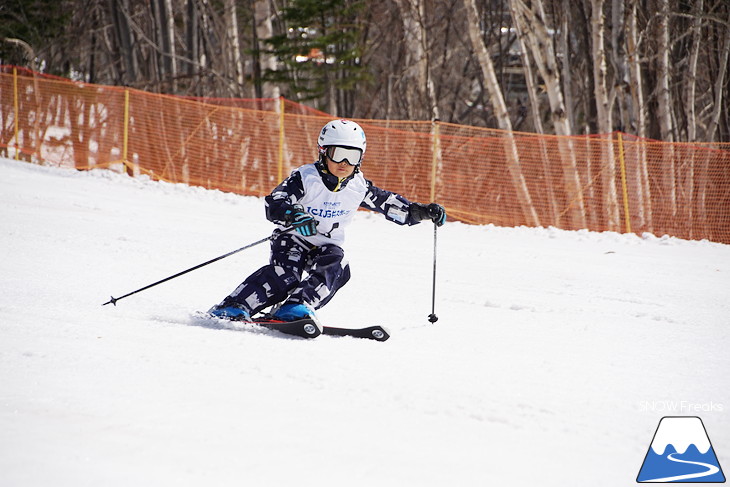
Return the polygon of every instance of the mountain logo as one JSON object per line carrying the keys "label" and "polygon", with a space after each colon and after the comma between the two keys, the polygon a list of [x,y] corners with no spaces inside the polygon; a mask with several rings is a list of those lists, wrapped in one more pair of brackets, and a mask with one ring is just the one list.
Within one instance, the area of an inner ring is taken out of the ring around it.
{"label": "mountain logo", "polygon": [[686,417],[666,416],[661,419],[657,428],[638,475],[636,481],[642,483],[691,482],[714,483],[724,483],[726,479],[721,468],[702,421],[699,417]]}

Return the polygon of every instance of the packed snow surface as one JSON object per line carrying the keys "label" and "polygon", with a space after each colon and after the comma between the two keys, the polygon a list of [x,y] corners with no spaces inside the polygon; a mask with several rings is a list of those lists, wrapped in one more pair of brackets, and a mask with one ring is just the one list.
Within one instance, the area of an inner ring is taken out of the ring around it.
{"label": "packed snow surface", "polygon": [[268,243],[257,246],[105,307],[102,303],[260,239],[272,232],[260,199],[127,177],[110,171],[81,172],[0,159],[0,486],[447,486],[613,486],[633,484],[662,416],[701,416],[721,465],[730,466],[730,245],[662,237],[563,231],[551,228],[505,228],[448,223],[437,231],[436,324],[430,324],[434,235],[431,223],[402,228],[373,213],[359,212],[348,232],[346,250],[354,277],[318,315],[326,325],[358,327],[382,323],[393,335],[387,342],[325,336],[309,341],[243,325],[228,325],[199,317],[268,260]]}

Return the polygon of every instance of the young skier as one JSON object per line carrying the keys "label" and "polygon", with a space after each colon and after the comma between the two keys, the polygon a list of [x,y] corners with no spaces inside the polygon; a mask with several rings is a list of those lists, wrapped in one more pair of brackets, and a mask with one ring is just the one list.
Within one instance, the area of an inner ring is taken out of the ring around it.
{"label": "young skier", "polygon": [[[319,158],[317,162],[299,167],[265,198],[266,218],[279,226],[272,239],[270,263],[256,271],[219,304],[212,307],[208,312],[214,316],[236,320],[250,320],[253,315],[268,307],[283,303],[274,313],[274,320],[293,321],[308,317],[316,320],[314,312],[329,302],[335,294],[350,278],[350,270],[342,246],[345,228],[351,221],[359,206],[381,213],[389,220],[401,225],[412,225],[428,219],[440,227],[446,220],[446,213],[442,205],[412,203],[400,195],[378,188],[363,177],[360,167],[366,148],[366,134],[356,122],[345,120],[334,120],[326,124],[320,132],[318,140]],[[294,231],[277,233],[292,226]]]}

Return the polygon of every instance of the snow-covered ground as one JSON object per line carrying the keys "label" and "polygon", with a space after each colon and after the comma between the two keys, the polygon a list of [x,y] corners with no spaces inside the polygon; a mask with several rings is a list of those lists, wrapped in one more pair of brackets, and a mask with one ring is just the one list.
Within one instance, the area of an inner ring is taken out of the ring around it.
{"label": "snow-covered ground", "polygon": [[79,172],[0,159],[0,459],[0,486],[443,486],[447,485],[612,486],[633,485],[661,416],[700,415],[722,466],[730,465],[730,245],[656,237],[448,223],[438,231],[437,323],[430,325],[433,225],[399,227],[374,214],[359,212],[345,243],[354,278],[318,316],[327,324],[338,326],[386,325],[393,336],[388,342],[328,337],[306,340],[248,328],[224,327],[196,318],[268,259],[266,243],[105,307],[101,303],[267,236],[271,230],[259,199],[130,178],[107,171]]}

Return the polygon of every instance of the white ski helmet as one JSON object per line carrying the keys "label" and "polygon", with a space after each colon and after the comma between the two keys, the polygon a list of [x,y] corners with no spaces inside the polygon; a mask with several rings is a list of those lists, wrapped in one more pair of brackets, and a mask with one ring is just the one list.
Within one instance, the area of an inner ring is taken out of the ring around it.
{"label": "white ski helmet", "polygon": [[366,150],[366,137],[364,132],[360,125],[355,122],[344,119],[329,121],[321,130],[318,139],[318,148],[320,155],[324,155],[327,147],[334,146],[354,148],[360,150],[362,154],[358,166]]}

